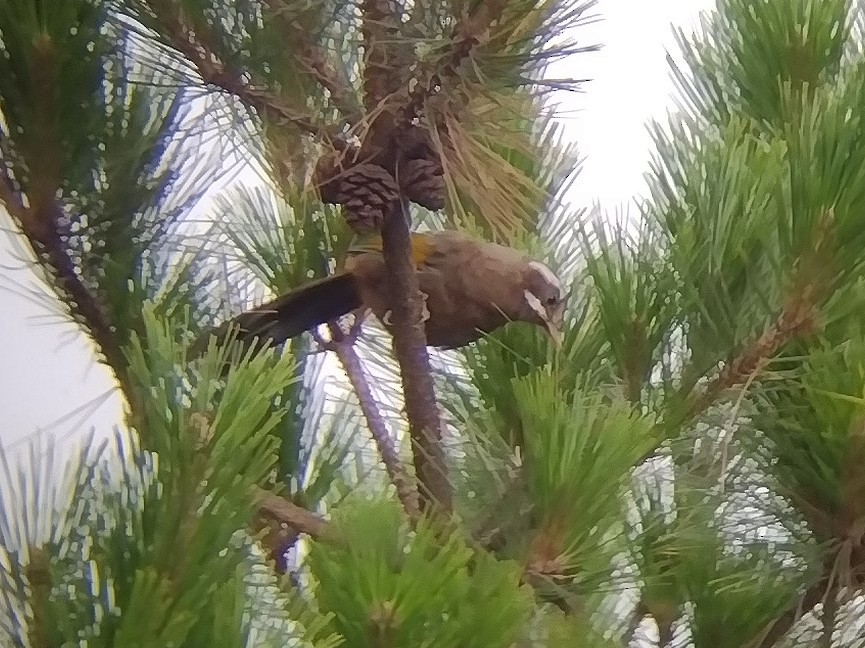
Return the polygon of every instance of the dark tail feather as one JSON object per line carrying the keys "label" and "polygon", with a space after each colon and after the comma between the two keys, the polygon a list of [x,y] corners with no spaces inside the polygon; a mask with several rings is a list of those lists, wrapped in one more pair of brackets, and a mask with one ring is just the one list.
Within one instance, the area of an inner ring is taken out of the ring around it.
{"label": "dark tail feather", "polygon": [[228,335],[236,335],[235,339],[245,346],[257,339],[257,345],[278,345],[310,329],[346,314],[362,305],[354,276],[349,273],[342,273],[311,282],[251,310],[240,314],[203,335],[193,346],[193,355],[199,355],[206,350],[211,335],[217,336],[217,343],[223,343]]}

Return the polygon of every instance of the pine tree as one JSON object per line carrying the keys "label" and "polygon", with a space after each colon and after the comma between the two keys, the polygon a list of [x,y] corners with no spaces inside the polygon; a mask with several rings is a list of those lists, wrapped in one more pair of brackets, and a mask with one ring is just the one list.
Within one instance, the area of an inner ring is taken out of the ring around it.
{"label": "pine tree", "polygon": [[[3,646],[430,646],[603,646],[607,645],[796,646],[862,645],[864,483],[860,475],[865,377],[863,201],[865,181],[863,10],[841,0],[770,2],[721,0],[694,36],[678,34],[677,111],[652,127],[656,148],[637,218],[622,222],[576,214],[565,200],[577,161],[553,119],[552,91],[577,82],[547,80],[549,62],[589,49],[571,41],[594,4],[528,0],[408,3],[281,0],[70,0],[64,3],[0,0],[0,197],[72,319],[90,335],[126,398],[129,430],[66,461],[34,448],[30,464],[16,469],[4,456],[2,489],[19,503],[1,517]],[[416,326],[421,307],[406,244],[409,229],[458,227],[535,251],[567,278],[571,293],[565,341],[558,351],[531,327],[513,324],[460,351],[428,352]],[[230,313],[333,271],[356,231],[381,228],[387,264],[398,285],[392,340],[374,321],[348,318],[274,349],[238,353],[212,343],[200,358],[192,350],[201,333]]]}

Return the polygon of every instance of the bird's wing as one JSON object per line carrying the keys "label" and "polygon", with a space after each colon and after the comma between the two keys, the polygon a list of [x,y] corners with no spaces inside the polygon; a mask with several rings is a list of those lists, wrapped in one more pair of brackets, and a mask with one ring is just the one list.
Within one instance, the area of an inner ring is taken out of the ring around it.
{"label": "bird's wing", "polygon": [[437,269],[447,277],[451,292],[460,294],[462,300],[474,301],[480,306],[487,307],[492,301],[503,307],[515,300],[520,301],[523,290],[516,289],[522,284],[522,272],[527,261],[523,251],[493,243],[455,231],[444,231],[434,236],[434,251],[426,262]]}

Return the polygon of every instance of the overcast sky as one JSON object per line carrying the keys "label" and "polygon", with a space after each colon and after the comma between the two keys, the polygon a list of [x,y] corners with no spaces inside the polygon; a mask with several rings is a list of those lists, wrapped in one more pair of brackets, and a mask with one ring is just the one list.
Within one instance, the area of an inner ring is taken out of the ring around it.
{"label": "overcast sky", "polygon": [[[575,204],[589,206],[597,202],[604,210],[613,210],[641,192],[650,144],[644,125],[651,116],[661,116],[669,105],[670,83],[665,53],[672,45],[670,22],[684,26],[694,23],[698,12],[714,5],[708,0],[600,0],[595,10],[602,20],[581,31],[584,44],[599,43],[605,47],[598,53],[579,55],[555,71],[555,75],[593,78],[582,94],[571,96],[563,107],[569,135],[578,143],[586,159],[572,199]],[[120,419],[120,406],[108,371],[93,362],[91,343],[57,316],[57,307],[28,268],[29,259],[22,256],[23,248],[0,236],[0,444],[20,448],[23,440],[42,430],[70,440],[92,428],[105,435]],[[0,213],[2,231],[8,231],[11,223]]]}

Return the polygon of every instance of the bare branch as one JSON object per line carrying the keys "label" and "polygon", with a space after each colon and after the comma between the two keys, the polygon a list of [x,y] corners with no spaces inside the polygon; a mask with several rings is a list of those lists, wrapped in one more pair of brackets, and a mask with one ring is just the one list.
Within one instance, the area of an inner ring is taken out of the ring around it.
{"label": "bare branch", "polygon": [[325,341],[316,336],[318,342],[323,348],[333,351],[339,359],[356,394],[362,411],[388,475],[395,487],[399,498],[410,519],[415,523],[420,517],[419,496],[412,477],[407,470],[399,456],[371,389],[358,355],[353,346],[362,319],[358,317],[348,336],[344,335],[338,324],[333,323],[329,324],[333,341]]}
{"label": "bare branch", "polygon": [[317,540],[334,540],[328,532],[328,522],[319,516],[283,498],[258,487],[253,494],[258,503],[260,515],[270,518],[293,529],[299,533],[304,533]]}
{"label": "bare branch", "polygon": [[[399,201],[387,205],[382,230],[382,248],[391,294],[394,352],[399,364],[416,474],[418,479],[423,508],[449,513],[452,507],[452,490],[447,475],[442,439],[443,424],[438,411],[422,316],[422,303],[416,271],[411,255],[410,219],[407,200],[402,196]],[[400,75],[404,73],[404,66],[399,65],[398,37],[399,25],[393,4],[390,0],[364,0],[361,5],[363,20],[362,31],[366,56],[364,87],[364,106],[370,114],[391,101],[400,88]],[[394,112],[383,108],[372,123],[362,148],[363,156],[377,157],[376,162],[396,178],[402,159],[399,132],[395,127]]]}
{"label": "bare branch", "polygon": [[436,505],[449,512],[452,506],[452,490],[448,478],[442,439],[443,423],[439,415],[422,317],[422,303],[417,275],[411,257],[411,243],[406,211],[408,205],[392,206],[382,231],[383,253],[393,298],[391,305],[394,351],[400,366],[406,412],[408,419],[416,472],[420,483],[423,487],[424,505]]}

